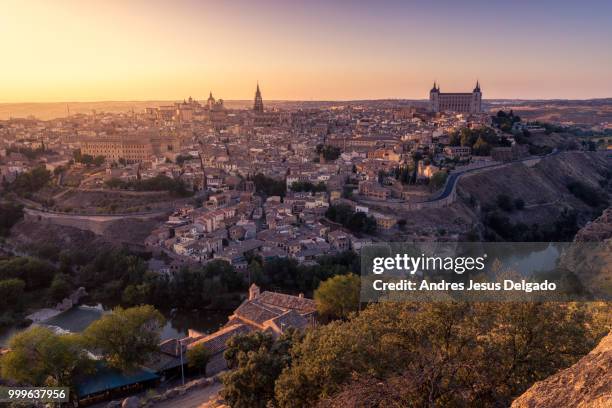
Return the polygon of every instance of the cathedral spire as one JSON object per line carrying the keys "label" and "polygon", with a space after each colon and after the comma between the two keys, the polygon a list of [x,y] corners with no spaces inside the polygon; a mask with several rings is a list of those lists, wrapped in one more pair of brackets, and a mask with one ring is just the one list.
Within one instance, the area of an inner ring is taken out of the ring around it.
{"label": "cathedral spire", "polygon": [[253,111],[260,113],[262,113],[264,110],[263,102],[262,98],[258,81],[257,82],[256,90],[253,108]]}

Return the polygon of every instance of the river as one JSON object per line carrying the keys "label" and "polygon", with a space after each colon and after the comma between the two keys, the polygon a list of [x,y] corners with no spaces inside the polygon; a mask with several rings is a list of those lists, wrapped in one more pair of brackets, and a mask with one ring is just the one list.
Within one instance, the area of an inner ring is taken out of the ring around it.
{"label": "river", "polygon": [[[536,272],[546,272],[554,268],[562,250],[568,244],[564,243],[484,243],[492,256],[502,258],[505,268],[519,272],[522,276],[529,276]],[[184,336],[190,328],[205,333],[211,333],[226,323],[231,310],[224,310],[212,311],[206,310],[204,311],[179,311],[175,313],[164,312],[167,322],[162,331],[161,336],[162,340]],[[101,317],[104,313],[108,313],[109,308],[99,304],[97,305],[84,305],[75,307],[39,323],[62,330],[73,332],[81,332],[90,324]],[[0,333],[0,347],[5,346],[11,336],[25,329],[12,327]]]}
{"label": "river", "polygon": [[[161,334],[161,339],[163,340],[185,336],[190,328],[205,333],[210,333],[216,330],[228,321],[227,319],[231,312],[226,310],[216,311],[205,310],[207,311],[193,311],[185,312],[181,311],[174,313],[166,312],[164,314],[167,320]],[[37,324],[50,327],[58,331],[77,332],[81,332],[93,322],[97,320],[104,314],[110,311],[98,303],[98,305],[85,305],[77,306]],[[6,346],[9,339],[15,334],[27,328],[20,328],[12,327],[0,333],[0,347]]]}

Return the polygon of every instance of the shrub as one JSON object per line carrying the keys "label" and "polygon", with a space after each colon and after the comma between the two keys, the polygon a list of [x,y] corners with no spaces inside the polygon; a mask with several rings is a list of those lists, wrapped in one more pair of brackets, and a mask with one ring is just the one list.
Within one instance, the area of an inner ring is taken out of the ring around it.
{"label": "shrub", "polygon": [[522,198],[518,198],[514,200],[514,206],[517,210],[521,210],[524,209],[525,203],[523,199]]}
{"label": "shrub", "polygon": [[598,190],[582,182],[578,181],[572,181],[567,184],[568,190],[576,197],[582,201],[586,204],[592,207],[597,207],[601,205],[605,205],[608,201],[606,195]]}
{"label": "shrub", "polygon": [[498,207],[504,211],[509,212],[513,210],[514,208],[512,200],[508,195],[504,194],[499,194],[496,199],[496,203]]}

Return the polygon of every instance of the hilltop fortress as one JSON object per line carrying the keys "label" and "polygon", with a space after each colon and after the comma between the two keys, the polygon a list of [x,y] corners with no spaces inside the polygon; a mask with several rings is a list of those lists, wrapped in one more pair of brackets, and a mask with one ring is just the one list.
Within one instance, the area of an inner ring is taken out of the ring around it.
{"label": "hilltop fortress", "polygon": [[434,82],[433,87],[430,91],[430,110],[435,113],[449,111],[473,114],[482,112],[482,93],[478,80],[476,85],[471,93],[444,93],[440,92],[440,86]]}

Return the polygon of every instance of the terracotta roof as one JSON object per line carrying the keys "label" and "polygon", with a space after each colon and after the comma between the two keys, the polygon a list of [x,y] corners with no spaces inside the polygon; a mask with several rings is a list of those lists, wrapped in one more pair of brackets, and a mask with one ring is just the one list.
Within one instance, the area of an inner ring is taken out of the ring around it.
{"label": "terracotta roof", "polygon": [[[317,310],[314,301],[306,298],[273,292],[265,291],[253,299],[244,301],[235,311],[233,316],[230,322],[242,322],[252,326],[257,329],[262,329],[278,322],[286,325],[300,328],[306,326],[308,322],[304,315],[308,315],[313,313]],[[281,331],[282,327],[278,326]]]}
{"label": "terracotta roof", "polygon": [[287,328],[291,327],[299,329],[305,329],[309,324],[308,319],[303,316],[295,311],[291,310],[265,324],[269,326],[273,325],[276,326],[277,332],[283,332]]}
{"label": "terracotta roof", "polygon": [[234,315],[241,318],[259,325],[261,325],[266,321],[277,317],[285,312],[285,310],[269,305],[262,304],[258,301],[258,297],[252,300],[247,300],[244,302],[235,310]]}
{"label": "terracotta roof", "polygon": [[311,313],[316,312],[316,306],[314,300],[302,297],[279,293],[276,292],[264,291],[255,299],[266,306],[273,306],[288,310],[290,309],[295,310],[302,314]]}
{"label": "terracotta roof", "polygon": [[251,331],[250,327],[240,323],[226,326],[210,335],[197,340],[187,346],[188,349],[197,345],[203,344],[210,354],[214,355],[224,351],[226,348],[226,342],[235,335],[243,334]]}

